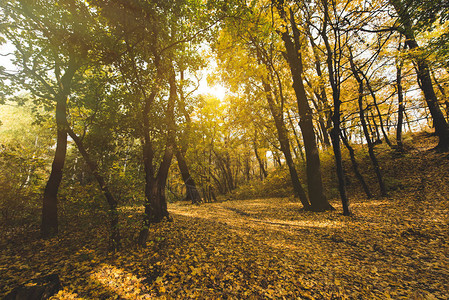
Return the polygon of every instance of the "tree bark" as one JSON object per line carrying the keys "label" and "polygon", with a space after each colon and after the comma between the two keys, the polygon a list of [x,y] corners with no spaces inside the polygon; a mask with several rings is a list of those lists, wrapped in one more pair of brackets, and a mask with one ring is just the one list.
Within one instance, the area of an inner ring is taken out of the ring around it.
{"label": "tree bark", "polygon": [[255,136],[253,142],[254,149],[255,155],[259,165],[261,180],[264,180],[267,176],[268,175],[265,169],[264,163],[261,158],[258,152],[257,141],[257,131],[255,131]]}
{"label": "tree bark", "polygon": [[293,87],[296,95],[298,110],[300,117],[299,125],[301,129],[305,148],[306,160],[306,168],[309,198],[312,211],[323,211],[333,209],[326,198],[324,194],[321,171],[321,166],[317,144],[313,126],[312,112],[307,99],[302,77],[303,70],[299,32],[296,25],[292,11],[290,11],[290,21],[293,31],[293,42],[287,28],[282,32],[282,36],[287,53],[287,58],[292,76],[293,82]]}
{"label": "tree bark", "polygon": [[405,108],[404,103],[403,95],[402,82],[402,63],[398,62],[396,62],[396,81],[398,100],[398,117],[396,133],[397,148],[400,153],[404,150],[402,139],[402,132],[404,113]]}
{"label": "tree bark", "polygon": [[[323,1],[325,18],[321,35],[325,44],[326,50],[326,60],[328,71],[329,80],[331,84],[334,109],[330,118],[333,124],[330,135],[333,148],[340,196],[343,209],[343,215],[347,216],[351,214],[349,206],[349,200],[347,196],[345,183],[340,141],[341,132],[340,107],[341,109],[340,90],[340,80],[338,72],[340,65],[340,57],[338,56],[334,57],[329,41],[326,30],[327,30],[327,26],[330,21],[327,1]],[[316,68],[321,78],[321,70],[315,45],[311,36],[310,37],[311,42],[314,49],[316,60]],[[327,103],[327,96],[323,84],[321,84],[321,96]],[[338,32],[334,31],[338,39],[339,39]],[[337,74],[335,74],[334,63],[337,70]]]}
{"label": "tree bark", "polygon": [[446,93],[443,86],[438,81],[436,77],[434,72],[432,70],[432,74],[433,80],[437,86],[442,96],[445,106],[446,119],[449,120],[449,101],[448,101]]}
{"label": "tree bark", "polygon": [[57,136],[56,149],[52,165],[52,169],[44,191],[43,200],[41,224],[41,237],[46,238],[56,235],[58,232],[58,201],[57,196],[60,184],[62,180],[63,173],[63,169],[65,161],[67,148],[67,99],[70,93],[72,80],[79,66],[72,58],[65,73],[60,80],[60,85],[61,89],[55,97],[56,103],[56,114]]}
{"label": "tree bark", "polygon": [[311,208],[308,198],[304,189],[299,179],[298,173],[297,173],[291,153],[289,140],[288,136],[288,132],[286,128],[282,117],[282,113],[279,108],[274,101],[272,94],[271,86],[262,77],[262,82],[266,98],[269,105],[269,108],[275,122],[275,126],[277,131],[278,139],[280,144],[281,150],[284,155],[289,171],[293,187],[295,194],[300,200],[305,210],[310,210]]}
{"label": "tree bark", "polygon": [[185,185],[186,187],[186,200],[191,201],[192,204],[196,204],[201,202],[201,197],[197,189],[196,184],[193,178],[191,177],[188,166],[185,160],[184,154],[181,149],[177,148],[176,147],[175,153],[180,171]]}
{"label": "tree bark", "polygon": [[66,113],[66,97],[61,95],[57,101],[56,111],[57,129],[57,144],[50,175],[45,188],[43,198],[41,232],[41,236],[45,238],[53,236],[58,233],[58,203],[57,196],[63,173],[63,169],[65,161],[67,148],[67,131],[64,124],[59,120],[65,119]]}

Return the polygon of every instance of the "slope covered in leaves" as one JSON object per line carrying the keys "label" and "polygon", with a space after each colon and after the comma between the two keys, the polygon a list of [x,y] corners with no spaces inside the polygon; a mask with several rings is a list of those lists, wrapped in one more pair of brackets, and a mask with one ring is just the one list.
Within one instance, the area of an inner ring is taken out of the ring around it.
{"label": "slope covered in leaves", "polygon": [[[37,228],[33,226],[19,228],[15,231],[3,231],[0,247],[0,295],[4,295],[15,286],[32,278],[51,273],[59,273],[64,288],[55,298],[113,299],[194,298],[238,298],[365,299],[447,299],[449,267],[449,192],[448,155],[428,151],[434,139],[426,137],[405,155],[391,159],[392,151],[383,155],[384,172],[390,176],[396,176],[395,187],[388,198],[365,199],[361,193],[351,199],[354,216],[345,218],[337,212],[315,213],[301,211],[299,203],[291,198],[279,198],[231,201],[194,206],[184,203],[176,203],[168,206],[175,222],[152,225],[148,246],[139,249],[133,245],[142,211],[140,207],[121,207],[122,230],[125,245],[122,251],[111,255],[106,253],[107,225],[97,223],[103,216],[81,215],[65,216],[61,237],[43,241],[37,239]],[[338,201],[334,199],[331,203],[341,212]]]}

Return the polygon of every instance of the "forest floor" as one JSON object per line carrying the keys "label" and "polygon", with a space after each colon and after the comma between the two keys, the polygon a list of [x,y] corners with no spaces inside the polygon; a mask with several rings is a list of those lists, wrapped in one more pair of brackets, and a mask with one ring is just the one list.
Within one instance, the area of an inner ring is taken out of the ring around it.
{"label": "forest floor", "polygon": [[381,159],[385,172],[397,180],[386,198],[367,199],[363,194],[351,193],[351,206],[354,214],[350,217],[343,217],[338,199],[330,200],[336,211],[320,213],[305,212],[300,209],[300,203],[292,198],[280,198],[226,201],[195,206],[182,202],[170,204],[169,209],[174,221],[151,226],[148,247],[138,248],[134,244],[142,212],[142,207],[121,207],[122,233],[124,239],[124,249],[114,254],[108,254],[105,250],[107,242],[107,226],[97,224],[102,216],[79,215],[61,223],[63,233],[59,237],[43,241],[38,239],[36,225],[4,233],[0,242],[0,297],[19,284],[36,277],[51,273],[59,273],[64,289],[54,298],[61,299],[143,299],[164,298],[299,299],[449,299],[449,155],[429,151],[436,139],[422,135],[405,155]]}

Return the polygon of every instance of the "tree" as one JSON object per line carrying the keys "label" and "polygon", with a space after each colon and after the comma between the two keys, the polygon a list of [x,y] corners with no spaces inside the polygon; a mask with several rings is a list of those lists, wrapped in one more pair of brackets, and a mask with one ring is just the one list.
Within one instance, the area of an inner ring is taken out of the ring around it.
{"label": "tree", "polygon": [[[449,151],[449,126],[445,119],[443,114],[438,104],[438,100],[434,91],[430,74],[430,68],[427,59],[419,53],[422,51],[416,39],[416,35],[413,22],[414,20],[412,16],[415,5],[408,5],[407,1],[399,0],[390,0],[389,2],[394,8],[397,14],[400,25],[401,26],[396,29],[405,36],[407,47],[416,54],[413,58],[417,66],[417,77],[420,87],[424,93],[425,99],[433,120],[435,131],[439,138],[439,143],[437,148],[442,151]],[[425,4],[429,4],[431,2],[424,2]],[[418,22],[423,19],[419,18]]]}
{"label": "tree", "polygon": [[[177,138],[175,149],[175,154],[181,174],[183,180],[186,188],[186,200],[191,201],[193,205],[201,202],[201,196],[198,191],[196,182],[192,176],[185,158],[187,150],[187,142],[191,140],[189,135],[193,134],[192,129],[192,123],[191,118],[186,106],[186,96],[182,85],[179,89],[180,96],[178,100],[178,107],[181,114],[185,120],[185,124],[183,132],[178,127],[177,134]],[[185,72],[181,71],[180,79],[181,83],[184,83],[184,73]],[[195,88],[192,92],[188,93],[190,94],[197,89]]]}
{"label": "tree", "polygon": [[[302,77],[304,72],[301,54],[303,50],[301,45],[300,36],[300,32],[297,26],[293,10],[289,8],[288,15],[285,10],[282,2],[273,1],[277,8],[280,16],[284,23],[282,30],[280,33],[286,49],[286,58],[290,67],[293,83],[293,87],[295,91],[300,119],[299,124],[303,135],[306,157],[306,163],[309,198],[312,210],[317,211],[321,211],[333,209],[324,195],[321,171],[321,165],[319,157],[319,152],[317,147],[312,118],[312,112],[308,102]],[[290,31],[288,26],[286,24],[290,24]]]}
{"label": "tree", "polygon": [[368,150],[370,158],[372,162],[377,178],[382,196],[387,196],[387,192],[383,181],[380,169],[379,164],[374,152],[374,144],[369,133],[366,119],[365,114],[365,108],[363,104],[363,100],[365,91],[362,77],[360,76],[360,72],[359,68],[355,65],[351,49],[350,50],[350,60],[351,68],[353,75],[356,80],[358,84],[358,99],[359,113],[360,121],[365,138],[368,146]]}
{"label": "tree", "polygon": [[[87,158],[87,152],[83,150],[81,140],[76,138],[76,135],[70,127],[67,114],[68,110],[67,103],[76,85],[83,82],[85,71],[93,64],[98,64],[98,58],[91,54],[100,51],[99,44],[89,38],[93,36],[101,40],[99,26],[92,11],[83,3],[76,1],[67,1],[56,6],[51,5],[43,6],[26,1],[15,1],[5,4],[4,19],[10,25],[3,27],[2,33],[15,47],[15,61],[18,73],[7,76],[14,84],[31,92],[36,104],[55,109],[55,116],[57,132],[56,148],[50,175],[45,188],[43,198],[41,233],[43,237],[49,237],[55,235],[58,231],[57,195],[62,178],[67,149],[67,135],[70,131],[72,137],[76,140],[84,157]],[[114,249],[119,246],[118,221],[116,213],[111,213],[112,239],[112,245]],[[116,211],[116,202],[105,186],[105,182],[93,167],[92,171],[97,174],[100,186],[109,202],[111,211]],[[19,27],[13,26],[14,22],[23,26]],[[94,167],[93,161],[87,160],[91,162],[89,166]]]}
{"label": "tree", "polygon": [[[52,10],[50,6],[38,8],[23,1],[15,1],[4,5],[4,19],[10,23],[14,22],[23,24],[23,28],[6,27],[2,33],[12,42],[16,49],[16,66],[20,68],[19,75],[11,77],[20,84],[41,96],[41,101],[46,101],[47,106],[52,106],[52,102],[56,104],[56,114],[57,136],[56,148],[51,171],[44,193],[43,200],[41,232],[43,237],[48,237],[58,233],[57,203],[57,195],[62,176],[67,146],[67,132],[66,123],[67,99],[70,93],[74,76],[81,66],[85,50],[78,46],[73,46],[76,38],[73,33],[63,30],[70,24],[76,27],[80,25],[76,19],[68,17],[69,12],[75,12],[73,4],[64,6],[64,10]],[[47,80],[52,77],[46,71],[51,64],[55,67],[52,71],[55,76],[55,81]],[[41,18],[43,14],[48,15],[48,19]],[[62,36],[64,40],[58,39]],[[63,15],[65,19],[60,19]]]}
{"label": "tree", "polygon": [[[343,210],[343,215],[350,215],[349,202],[346,191],[345,184],[342,160],[342,156],[340,143],[341,131],[341,94],[342,52],[343,54],[342,44],[344,44],[342,34],[339,28],[339,15],[335,15],[335,24],[331,21],[329,5],[327,0],[321,1],[323,13],[322,25],[319,34],[324,42],[326,63],[327,67],[329,81],[332,91],[333,107],[333,111],[328,107],[333,126],[330,133],[334,153],[340,197],[342,202]],[[311,33],[310,25],[307,25],[307,31],[312,48],[314,52],[316,73],[319,77],[320,91],[317,95],[323,103],[327,106],[327,98],[326,91],[322,82],[324,79],[321,70],[320,61],[318,53],[318,48]],[[306,22],[311,22],[311,16],[305,4],[305,9],[307,13],[307,18]],[[329,33],[333,34],[333,39],[334,43],[332,46],[329,38]],[[332,2],[332,11],[336,11],[336,2]],[[352,159],[354,170],[358,170],[355,163],[355,159]]]}
{"label": "tree", "polygon": [[133,129],[136,137],[141,141],[143,162],[145,174],[145,213],[143,227],[139,236],[139,244],[144,244],[146,240],[150,223],[155,223],[169,217],[165,196],[165,190],[168,173],[176,145],[175,140],[177,114],[175,108],[178,102],[177,73],[184,71],[189,67],[193,70],[196,66],[187,63],[189,59],[195,57],[194,49],[210,27],[210,16],[204,13],[206,6],[198,1],[186,1],[182,0],[170,2],[162,1],[136,1],[132,3],[112,3],[100,0],[95,2],[107,20],[113,34],[121,37],[122,41],[115,54],[119,59],[115,65],[115,69],[120,75],[120,83],[124,88],[125,92],[124,105],[128,111],[128,117],[137,119]]}
{"label": "tree", "polygon": [[[253,7],[243,7],[244,12],[237,18],[229,20],[218,45],[219,58],[222,60],[223,72],[222,78],[236,89],[245,86],[244,91],[246,100],[245,106],[250,105],[261,114],[263,110],[267,110],[274,126],[280,150],[284,156],[289,172],[295,196],[299,197],[303,207],[307,210],[311,208],[307,195],[300,181],[291,150],[292,149],[289,135],[284,116],[287,103],[285,88],[281,72],[285,67],[284,60],[281,55],[276,55],[279,45],[279,39],[271,30],[267,19],[252,13]],[[265,99],[266,101],[262,108],[248,103],[254,103],[260,99]],[[231,44],[235,50],[232,54],[226,51]],[[256,120],[253,115],[249,122]],[[246,30],[240,29],[247,26]]]}

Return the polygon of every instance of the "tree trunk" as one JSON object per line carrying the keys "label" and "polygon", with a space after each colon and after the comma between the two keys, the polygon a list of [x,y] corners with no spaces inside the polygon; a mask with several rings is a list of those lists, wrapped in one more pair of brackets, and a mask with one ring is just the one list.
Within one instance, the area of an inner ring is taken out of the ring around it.
{"label": "tree trunk", "polygon": [[53,236],[58,233],[58,203],[57,196],[60,184],[62,180],[63,173],[63,169],[65,161],[67,148],[67,99],[70,93],[72,80],[79,66],[72,58],[65,73],[59,81],[61,89],[55,97],[56,103],[56,114],[57,136],[56,149],[52,165],[52,169],[44,191],[43,200],[41,226],[41,236],[45,238]]}
{"label": "tree trunk", "polygon": [[143,227],[139,235],[138,242],[139,245],[144,246],[147,240],[149,227],[151,223],[153,214],[152,199],[152,194],[154,190],[156,184],[154,176],[153,162],[154,156],[154,152],[153,150],[149,132],[149,112],[152,104],[156,95],[156,91],[154,91],[148,96],[150,97],[145,97],[145,101],[143,113],[143,158],[145,177],[145,193],[144,216]]}
{"label": "tree trunk", "polygon": [[165,195],[165,191],[167,182],[168,173],[170,166],[173,154],[170,145],[166,149],[164,157],[162,162],[160,166],[158,174],[150,192],[151,203],[152,209],[151,213],[148,217],[151,223],[156,223],[161,221],[165,218],[169,219],[169,214],[167,208],[167,204]]}
{"label": "tree trunk", "polygon": [[343,167],[342,161],[342,157],[340,143],[340,125],[339,108],[334,110],[334,115],[332,118],[334,125],[330,133],[335,159],[339,188],[340,197],[342,202],[343,211],[343,215],[348,216],[351,214],[349,207],[349,201],[346,192]]}
{"label": "tree trunk", "polygon": [[58,213],[57,209],[58,203],[57,196],[63,173],[63,169],[65,161],[67,148],[67,131],[65,125],[61,123],[60,119],[66,119],[66,96],[62,99],[58,99],[56,109],[57,131],[57,140],[56,149],[52,165],[52,169],[44,191],[42,213],[41,236],[45,238],[53,236],[58,233]]}
{"label": "tree trunk", "polygon": [[434,72],[432,70],[432,75],[433,79],[439,90],[444,101],[445,107],[446,119],[449,120],[449,101],[448,101],[446,93],[443,86],[438,81],[436,77]]}
{"label": "tree trunk", "polygon": [[290,20],[293,30],[293,36],[294,44],[292,38],[288,32],[287,27],[282,34],[282,38],[287,52],[287,58],[291,71],[293,82],[293,87],[295,91],[300,118],[299,125],[301,129],[305,148],[306,160],[306,168],[308,187],[309,200],[313,211],[323,211],[333,209],[326,198],[324,194],[321,171],[321,167],[318,148],[317,149],[316,139],[313,126],[312,112],[307,99],[302,77],[303,69],[299,33],[295,23],[293,14],[290,10]]}
{"label": "tree trunk", "polygon": [[251,171],[250,158],[249,153],[246,153],[244,168],[244,175],[246,182],[249,182],[251,180],[251,176],[250,171]]}
{"label": "tree trunk", "polygon": [[298,150],[299,153],[303,162],[305,161],[305,155],[300,141],[294,125],[293,122],[291,115],[290,116],[290,112],[287,108],[287,115],[289,120],[290,126],[292,129],[293,133],[296,143]]}
{"label": "tree trunk", "polygon": [[[343,215],[347,216],[351,214],[349,206],[349,200],[347,196],[344,175],[340,142],[341,130],[340,110],[341,106],[340,93],[340,79],[338,73],[335,75],[334,64],[335,63],[338,72],[340,65],[340,60],[337,56],[334,60],[327,33],[327,25],[330,20],[328,10],[327,2],[323,1],[325,18],[321,35],[325,43],[326,49],[326,61],[329,75],[329,80],[331,84],[333,101],[334,105],[334,110],[330,118],[332,120],[333,126],[330,133],[334,155],[339,188],[340,197],[343,209]],[[311,43],[314,48],[316,69],[321,78],[321,70],[318,55],[316,51],[316,47],[309,32]],[[327,95],[323,84],[321,82],[321,96],[323,103],[327,103]]]}
{"label": "tree trunk", "polygon": [[191,201],[192,204],[196,204],[201,202],[201,197],[197,189],[196,184],[193,178],[191,177],[188,166],[185,160],[184,155],[181,149],[177,148],[175,152],[182,178],[186,187],[186,200]]}
{"label": "tree trunk", "polygon": [[399,152],[402,152],[404,149],[402,139],[402,131],[403,123],[404,111],[405,109],[403,96],[402,81],[402,63],[398,62],[396,62],[396,83],[397,87],[398,103],[398,117],[396,135],[397,147]]}
{"label": "tree trunk", "polygon": [[[376,137],[374,140],[374,144],[382,144],[381,137],[379,130],[379,126],[378,126],[373,113],[371,110],[368,110],[367,113],[366,118],[368,125],[371,130],[371,136]],[[370,121],[369,121],[371,116],[372,124],[373,122],[374,132],[372,129]]]}
{"label": "tree trunk", "polygon": [[[177,143],[177,147],[175,147],[175,153],[178,163],[179,168],[186,188],[186,200],[190,201],[194,204],[201,202],[201,197],[194,180],[190,174],[189,168],[185,159],[186,150],[186,144],[181,142]],[[178,106],[180,110],[186,121],[186,128],[182,134],[181,138],[185,140],[189,140],[189,136],[191,129],[191,119],[189,114],[186,108],[186,103],[185,96],[183,92],[182,86],[178,89],[180,96],[178,100]],[[184,72],[180,71],[180,78],[182,82],[184,79]]]}
{"label": "tree trunk", "polygon": [[359,84],[358,97],[359,114],[363,132],[367,143],[368,147],[369,156],[372,162],[375,172],[379,185],[382,196],[387,196],[387,194],[383,180],[381,174],[379,165],[376,157],[374,151],[374,145],[371,139],[364,114],[363,101],[363,97],[364,89],[363,82],[358,73],[358,71],[353,61],[352,53],[350,51],[350,61],[351,67],[354,77]]}
{"label": "tree trunk", "polygon": [[[145,193],[146,199],[145,203],[144,220],[144,225],[142,229],[139,234],[138,241],[139,246],[145,246],[148,238],[149,228],[150,224],[159,223],[165,218],[170,221],[169,214],[167,208],[166,198],[165,193],[168,171],[166,173],[160,169],[156,178],[151,178],[151,180],[146,183]],[[170,165],[171,161],[171,150],[166,150],[164,160],[161,164],[161,168],[168,168],[166,165]]]}
{"label": "tree trunk", "polygon": [[144,135],[143,152],[145,175],[145,207],[143,227],[139,234],[138,243],[141,247],[145,245],[148,237],[149,224],[161,222],[165,218],[170,219],[166,204],[165,189],[169,170],[173,156],[174,134],[174,108],[177,97],[176,80],[174,69],[172,67],[169,79],[170,90],[166,113],[166,145],[163,157],[156,176],[154,176],[155,172],[153,164],[154,153],[149,133],[149,112],[156,95],[156,89],[147,97],[144,90],[141,90],[145,100],[143,114],[143,131]]}
{"label": "tree trunk", "polygon": [[350,159],[352,164],[353,170],[363,189],[368,198],[372,198],[373,197],[371,192],[367,184],[362,175],[359,171],[358,164],[355,158],[355,155],[354,150],[350,145],[348,141],[345,136],[341,133],[341,138],[344,144],[348,150],[350,155]]}
{"label": "tree trunk", "polygon": [[282,113],[276,105],[272,96],[271,86],[262,78],[262,82],[266,98],[269,105],[269,108],[274,120],[281,149],[284,155],[289,171],[293,187],[295,194],[300,200],[305,210],[311,209],[306,193],[299,179],[290,150],[290,144],[286,127],[282,117]]}
{"label": "tree trunk", "polygon": [[[383,135],[386,143],[391,147],[392,145],[384,128],[382,116],[382,114],[378,106],[377,101],[376,95],[365,73],[361,72],[360,72],[367,84],[368,89],[373,99],[373,103],[379,118],[380,126]],[[373,120],[376,127],[376,131],[380,141],[380,135],[377,128],[377,123],[376,125],[374,118],[374,114],[373,116]]]}
{"label": "tree trunk", "polygon": [[[315,93],[318,102],[316,106],[318,110],[325,110],[320,112],[319,111],[320,121],[320,126],[323,133],[324,143],[326,146],[330,146],[330,143],[327,131],[331,126],[332,113],[328,103],[327,95],[322,72],[320,59],[317,46],[310,31],[310,27],[306,23],[306,29],[312,48],[314,55],[314,59],[315,69],[320,80],[319,85],[319,91]],[[327,12],[328,8],[326,3],[325,10],[325,25],[320,33],[325,41],[326,50],[329,51],[326,53],[327,57],[328,71],[330,71],[329,78],[331,81],[331,87],[337,91],[338,95],[337,99],[339,99],[339,88],[336,83],[334,79],[332,60],[332,54],[327,36],[326,29],[329,17]],[[324,118],[320,115],[324,114]]]}
{"label": "tree trunk", "polygon": [[[314,105],[316,110],[317,110],[318,120],[318,132],[319,132],[321,136],[320,135],[321,144],[326,148],[330,146],[329,135],[327,129],[326,123],[323,117],[321,112],[322,108],[320,103],[322,103],[321,97],[322,95],[318,93],[314,93],[314,94],[317,98],[318,102],[313,99],[313,97],[312,96],[311,100]],[[311,84],[307,84],[310,86],[309,87],[313,88]]]}
{"label": "tree trunk", "polygon": [[266,172],[263,160],[261,159],[259,153],[258,154],[257,141],[257,133],[253,142],[254,150],[256,158],[258,162],[260,171],[261,179],[262,180],[266,178],[267,176],[267,172]]}

